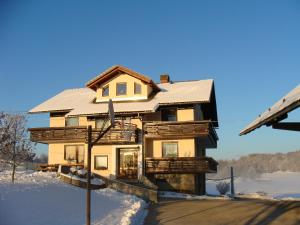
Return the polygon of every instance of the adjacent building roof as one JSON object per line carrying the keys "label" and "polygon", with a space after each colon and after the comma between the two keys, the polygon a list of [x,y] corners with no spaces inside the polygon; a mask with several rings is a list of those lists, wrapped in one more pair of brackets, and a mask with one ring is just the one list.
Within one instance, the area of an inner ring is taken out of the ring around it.
{"label": "adjacent building roof", "polygon": [[270,125],[277,122],[286,117],[286,114],[300,106],[300,85],[299,85],[295,88],[271,107],[264,112],[260,115],[252,122],[240,132],[240,135],[244,135],[264,125]]}
{"label": "adjacent building roof", "polygon": [[[157,85],[160,90],[155,96],[148,100],[144,101],[132,101],[122,102],[114,101],[114,110],[116,113],[133,112],[154,112],[160,105],[195,103],[215,103],[214,85],[213,80],[200,80],[196,81],[190,81],[169,83],[157,84]],[[62,92],[39,105],[30,110],[29,113],[36,113],[60,111],[68,111],[68,116],[99,114],[107,113],[107,103],[95,103],[95,91],[89,88],[81,88],[77,89],[69,89]],[[88,83],[94,82],[92,80]]]}
{"label": "adjacent building roof", "polygon": [[94,90],[96,90],[98,85],[107,81],[114,77],[116,75],[121,73],[125,73],[134,77],[150,85],[155,90],[160,90],[159,88],[152,79],[142,74],[136,72],[130,69],[120,65],[116,65],[114,66],[113,66],[108,69],[91,80],[86,83],[86,87],[88,87]]}

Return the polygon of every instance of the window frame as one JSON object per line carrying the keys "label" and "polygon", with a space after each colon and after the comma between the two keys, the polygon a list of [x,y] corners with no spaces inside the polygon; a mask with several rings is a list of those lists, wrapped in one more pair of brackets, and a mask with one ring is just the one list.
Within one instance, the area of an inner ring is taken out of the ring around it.
{"label": "window frame", "polygon": [[[76,145],[72,144],[68,145],[69,144],[65,145],[64,146],[64,159],[65,161],[69,161],[70,160],[66,159],[66,151],[68,146],[72,146],[75,147],[75,160],[72,161],[75,161],[77,163],[84,163],[85,153],[85,146],[83,145]],[[82,162],[78,162],[79,150],[79,146],[83,147],[83,160]]]}
{"label": "window frame", "polygon": [[[108,170],[108,155],[94,155],[94,170]],[[106,157],[106,166],[107,164],[106,168],[104,167],[97,168],[96,165],[96,158],[99,157]]]}
{"label": "window frame", "polygon": [[[104,121],[106,120],[103,118],[98,118],[100,117],[96,118],[95,119],[95,128],[97,129],[101,129]],[[96,121],[100,121],[101,119],[102,123],[100,127],[97,126],[98,122]],[[104,127],[104,129],[108,127],[110,124],[109,120]]]}
{"label": "window frame", "polygon": [[[127,94],[127,82],[120,82],[116,83],[116,96],[128,95]],[[118,86],[119,85],[124,85],[125,83],[125,93],[119,93]]]}
{"label": "window frame", "polygon": [[[65,127],[78,127],[79,125],[79,117],[65,117]],[[68,120],[71,119],[77,119],[77,125],[68,125]]]}
{"label": "window frame", "polygon": [[[106,85],[102,87],[102,97],[108,97],[109,96],[109,85]],[[107,93],[106,95],[104,91],[105,91],[106,88],[108,90]]]}
{"label": "window frame", "polygon": [[[178,141],[165,141],[164,142],[163,141],[161,146],[162,150],[162,158],[173,158],[173,157],[177,158],[179,155],[179,148]],[[164,156],[164,144],[176,144],[177,148],[176,149],[176,156]]]}
{"label": "window frame", "polygon": [[[134,94],[141,94],[142,92],[142,85],[138,83],[134,82]],[[135,91],[137,90],[137,87],[139,87],[139,92]]]}
{"label": "window frame", "polygon": [[[178,112],[177,108],[163,108],[165,109],[161,109],[161,120],[164,121],[178,121],[178,114],[177,116]],[[166,115],[165,117],[164,115],[166,111],[175,111],[175,120],[166,120],[164,119],[169,116]]]}

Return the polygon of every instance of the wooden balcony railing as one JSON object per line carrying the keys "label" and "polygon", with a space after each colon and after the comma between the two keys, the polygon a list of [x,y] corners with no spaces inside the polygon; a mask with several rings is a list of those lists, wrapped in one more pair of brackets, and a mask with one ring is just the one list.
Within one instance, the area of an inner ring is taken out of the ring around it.
{"label": "wooden balcony railing", "polygon": [[158,121],[154,122],[146,122],[144,126],[145,134],[146,138],[168,139],[175,138],[175,139],[180,138],[191,138],[209,136],[214,140],[217,141],[218,137],[215,130],[210,121],[177,121],[171,122]]}
{"label": "wooden balcony railing", "polygon": [[[28,129],[30,132],[30,137],[31,141],[41,143],[57,143],[80,142],[87,142],[87,127],[45,127],[43,128],[32,128]],[[137,142],[137,126],[133,124],[129,124],[123,125],[117,124],[114,128],[110,129],[97,143],[102,144],[132,144]],[[92,139],[95,140],[100,129],[92,129]]]}
{"label": "wooden balcony railing", "polygon": [[217,171],[217,167],[218,163],[212,158],[208,157],[178,157],[174,158],[146,158],[146,173],[149,174],[189,174],[208,173],[212,173]]}

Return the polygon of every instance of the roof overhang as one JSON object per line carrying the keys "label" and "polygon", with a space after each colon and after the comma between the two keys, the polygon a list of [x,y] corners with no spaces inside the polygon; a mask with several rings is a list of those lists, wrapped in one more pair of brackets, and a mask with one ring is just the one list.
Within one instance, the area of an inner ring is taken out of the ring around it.
{"label": "roof overhang", "polygon": [[99,85],[109,80],[115,76],[122,73],[125,73],[138,79],[150,85],[154,90],[159,91],[160,89],[155,83],[155,82],[148,77],[125,67],[120,65],[115,65],[117,66],[113,66],[99,75],[94,78],[88,82],[86,83],[86,87],[88,87],[94,90],[96,90]]}
{"label": "roof overhang", "polygon": [[294,110],[300,106],[300,85],[299,85],[295,88],[271,107],[259,116],[245,128],[240,132],[240,135],[244,135],[249,133],[258,128],[264,125],[268,126],[272,126],[275,129],[294,130],[298,130],[297,126],[298,127],[297,123],[278,123],[281,121],[286,118],[287,118],[289,112],[290,112]]}

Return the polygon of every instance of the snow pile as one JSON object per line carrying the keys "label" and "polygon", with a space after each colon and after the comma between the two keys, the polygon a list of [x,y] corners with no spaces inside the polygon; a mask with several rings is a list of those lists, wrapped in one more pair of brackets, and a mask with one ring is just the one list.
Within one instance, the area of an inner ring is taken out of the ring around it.
{"label": "snow pile", "polygon": [[[85,224],[85,201],[86,193],[84,189],[69,185],[62,182],[56,178],[56,173],[30,172],[20,172],[16,173],[16,183],[12,184],[10,180],[11,172],[0,172],[0,224],[19,225],[29,224],[32,225],[50,225],[54,224],[65,225],[81,225]],[[137,225],[142,224],[147,212],[145,209],[148,205],[142,200],[134,196],[125,194],[107,188],[93,191],[91,196],[92,202],[91,208],[92,224],[97,225],[106,225],[104,224],[115,225],[119,224],[126,225]]]}
{"label": "snow pile", "polygon": [[[87,179],[85,178],[81,178],[76,175],[74,175],[70,173],[68,174],[63,174],[61,175],[72,179],[73,180],[79,180],[83,182],[87,182]],[[98,178],[94,178],[96,177],[92,178],[91,177],[90,183],[96,185],[101,185],[106,183],[102,180]]]}
{"label": "snow pile", "polygon": [[[300,200],[300,172],[285,172],[280,171],[272,173],[263,173],[260,177],[251,179],[249,178],[239,178],[235,179],[235,192],[237,196],[245,197],[250,198],[255,198],[275,200]],[[217,182],[209,180],[207,183],[207,193],[210,194],[215,195],[219,194],[215,187]]]}
{"label": "snow pile", "polygon": [[203,195],[202,196],[189,194],[175,192],[165,191],[160,191],[159,194],[160,197],[167,198],[185,199],[190,200],[194,200],[198,199],[199,200],[208,199],[212,199],[227,200],[232,199],[228,196],[221,196],[213,195],[215,196]]}

